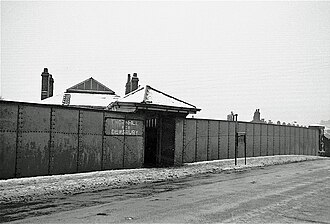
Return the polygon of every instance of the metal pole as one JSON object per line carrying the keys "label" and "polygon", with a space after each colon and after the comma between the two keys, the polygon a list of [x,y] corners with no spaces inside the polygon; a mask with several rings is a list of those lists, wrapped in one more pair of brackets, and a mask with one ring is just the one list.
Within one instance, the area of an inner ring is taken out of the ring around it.
{"label": "metal pole", "polygon": [[235,167],[237,164],[237,156],[238,140],[238,133],[237,135],[238,124],[237,120],[238,114],[236,114],[234,115],[235,127]]}
{"label": "metal pole", "polygon": [[245,166],[247,162],[246,159],[247,161],[246,154],[246,133],[244,136],[244,150],[245,162]]}
{"label": "metal pole", "polygon": [[236,132],[235,135],[235,167],[237,164],[237,151],[238,145],[237,147],[238,141],[238,137]]}

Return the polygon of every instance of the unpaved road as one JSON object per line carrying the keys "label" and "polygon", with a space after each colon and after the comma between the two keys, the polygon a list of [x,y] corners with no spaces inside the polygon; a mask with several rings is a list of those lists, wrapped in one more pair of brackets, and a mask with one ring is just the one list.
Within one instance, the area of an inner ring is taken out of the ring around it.
{"label": "unpaved road", "polygon": [[228,222],[235,223],[241,222],[252,223],[330,223],[330,159],[311,161],[234,171],[190,177],[179,180],[132,186],[121,189],[114,189],[90,193],[86,193],[54,199],[22,204],[13,204],[0,207],[0,220],[3,222],[12,220],[16,223],[130,223],[204,223],[217,222],[224,223]]}

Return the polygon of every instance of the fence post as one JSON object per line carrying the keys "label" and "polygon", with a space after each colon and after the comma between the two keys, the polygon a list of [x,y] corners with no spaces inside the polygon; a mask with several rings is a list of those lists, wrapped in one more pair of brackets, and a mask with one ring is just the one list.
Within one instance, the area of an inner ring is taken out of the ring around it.
{"label": "fence post", "polygon": [[237,117],[238,119],[238,114],[234,114],[233,116],[235,123],[235,167],[237,164],[237,157],[238,141],[238,133],[237,135],[238,129],[238,124]]}

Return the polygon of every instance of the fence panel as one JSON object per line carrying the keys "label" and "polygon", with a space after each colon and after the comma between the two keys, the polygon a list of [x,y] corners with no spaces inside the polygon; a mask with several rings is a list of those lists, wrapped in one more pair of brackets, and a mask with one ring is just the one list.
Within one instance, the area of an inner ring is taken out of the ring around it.
{"label": "fence panel", "polygon": [[320,131],[316,130],[314,132],[314,141],[313,139],[314,145],[314,151],[313,155],[317,156],[318,155],[319,147],[319,132]]}
{"label": "fence panel", "polygon": [[275,125],[274,128],[274,155],[280,155],[280,127],[279,125]]}
{"label": "fence panel", "polygon": [[18,105],[5,104],[1,104],[0,111],[0,179],[4,179],[11,178],[15,177],[16,149],[17,127],[18,109]]}
{"label": "fence panel", "polygon": [[308,130],[309,129],[305,128],[303,130],[303,155],[307,155],[308,153]]}
{"label": "fence panel", "polygon": [[228,146],[229,150],[228,152],[229,154],[229,158],[235,158],[235,122],[228,122],[229,128],[228,142],[229,142]]}
{"label": "fence panel", "polygon": [[285,135],[286,127],[284,126],[279,126],[280,140],[279,154],[281,155],[285,155],[286,149],[286,133]]}
{"label": "fence panel", "polygon": [[102,135],[92,134],[81,134],[80,137],[79,147],[78,164],[78,172],[83,172],[101,170],[102,160]]}
{"label": "fence panel", "polygon": [[196,161],[207,161],[208,143],[208,121],[206,120],[197,120],[197,156]]}
{"label": "fence panel", "polygon": [[313,131],[312,129],[308,129],[308,144],[307,155],[312,155],[312,147],[313,149],[312,143]]}
{"label": "fence panel", "polygon": [[285,153],[286,155],[290,155],[291,153],[290,154],[291,150],[291,131],[290,133],[291,128],[288,126],[287,125],[285,129],[286,129],[285,135],[286,133],[286,148]]}
{"label": "fence panel", "polygon": [[51,110],[50,108],[34,106],[25,106],[20,106],[20,127],[18,136],[17,159],[17,164],[16,177],[24,177],[42,175],[48,175],[49,159],[50,123],[50,114]]}
{"label": "fence panel", "polygon": [[254,136],[253,127],[254,125],[251,123],[247,123],[246,132],[246,143],[247,157],[252,157],[254,152],[253,153],[254,145],[253,140]]}
{"label": "fence panel", "polygon": [[174,165],[181,165],[183,162],[183,137],[184,133],[183,132],[184,120],[179,118],[176,119],[175,136],[175,144],[174,161]]}
{"label": "fence panel", "polygon": [[171,118],[162,118],[162,125],[161,132],[162,134],[160,140],[161,147],[160,158],[161,164],[164,166],[173,166],[174,164],[174,159],[175,139],[175,119]]}
{"label": "fence panel", "polygon": [[196,158],[196,120],[185,119],[184,132],[184,142],[183,161],[185,163],[194,162]]}
{"label": "fence panel", "polygon": [[[240,142],[239,140],[238,144],[237,155],[238,153],[237,157],[239,158],[243,158],[244,156],[244,142],[242,141]],[[246,123],[238,123],[238,132],[246,132]]]}
{"label": "fence panel", "polygon": [[314,155],[315,151],[315,147],[314,143],[315,139],[314,129],[311,129],[311,155]]}
{"label": "fence panel", "polygon": [[267,132],[267,155],[269,156],[273,156],[274,154],[274,125],[270,125],[272,124],[268,125]]}
{"label": "fence panel", "polygon": [[294,147],[295,145],[294,151],[295,155],[299,155],[300,142],[299,137],[299,127],[295,127],[293,128],[294,130]]}
{"label": "fence panel", "polygon": [[290,155],[294,155],[295,153],[295,145],[294,140],[295,142],[294,133],[294,129],[291,125],[291,127],[289,127],[290,143],[290,148],[289,153]]}
{"label": "fence panel", "polygon": [[[109,150],[103,152],[113,155],[117,155],[117,152],[112,151],[113,148],[122,145],[118,141],[123,141],[123,155],[122,162],[123,160],[122,168],[137,168],[143,166],[144,158],[144,124],[143,120],[133,119],[116,118],[110,117],[106,117],[104,124],[104,136],[115,136],[110,140],[115,140],[114,146],[112,141],[108,142],[109,139],[107,137],[105,140]],[[110,166],[113,166],[112,162],[117,162],[115,161],[110,161]],[[174,137],[173,139],[173,143],[172,150],[174,147]],[[108,158],[107,154],[105,158]],[[174,120],[173,123],[174,126]]]}
{"label": "fence panel", "polygon": [[104,136],[103,151],[103,168],[104,170],[115,169],[124,168],[123,164],[124,154],[123,155],[124,149],[124,136]]}
{"label": "fence panel", "polygon": [[292,155],[293,153],[293,140],[292,133],[292,129],[289,125],[287,128],[287,132],[286,133],[288,138],[287,153],[286,151],[287,155]]}
{"label": "fence panel", "polygon": [[290,135],[290,128],[291,127],[287,126],[285,128],[285,155],[290,155],[290,138],[291,140]]}
{"label": "fence panel", "polygon": [[268,127],[267,126],[269,125],[265,124],[261,124],[261,156],[267,156],[267,146],[268,138],[267,131]]}
{"label": "fence panel", "polygon": [[48,171],[49,165],[49,133],[36,133],[31,132],[27,133],[22,133],[20,142],[19,147],[19,152],[17,155],[17,170],[16,177],[26,177],[43,175],[47,175],[49,170]]}
{"label": "fence panel", "polygon": [[143,145],[144,140],[142,136],[125,136],[124,158],[124,167],[127,168],[138,168],[143,166],[144,158],[144,143]]}
{"label": "fence panel", "polygon": [[316,133],[316,142],[315,140],[316,148],[316,154],[314,155],[318,155],[318,153],[320,149],[320,140],[319,129]]}
{"label": "fence panel", "polygon": [[78,165],[78,172],[84,172],[88,171],[101,170],[102,158],[102,143],[103,121],[103,112],[84,111],[80,111],[80,123],[81,131],[79,134],[80,143],[79,141]]}
{"label": "fence panel", "polygon": [[296,142],[295,131],[295,127],[291,126],[290,129],[290,134],[291,138],[290,143],[291,144],[290,153],[291,154],[295,155],[296,153]]}
{"label": "fence panel", "polygon": [[313,128],[312,137],[312,155],[317,155],[318,154],[316,148],[317,148],[316,146],[317,142],[316,144],[317,138],[317,136],[315,132],[317,131],[314,129]]}
{"label": "fence panel", "polygon": [[219,155],[220,153],[220,159],[228,159],[229,157],[228,151],[229,151],[228,135],[229,133],[229,122],[224,121],[220,121],[220,143],[219,141],[220,150]]}
{"label": "fence panel", "polygon": [[253,138],[254,144],[254,156],[260,156],[261,154],[261,124],[256,124],[255,122],[254,127],[254,140]]}
{"label": "fence panel", "polygon": [[315,143],[314,145],[315,138],[314,129],[311,129],[311,151],[310,155],[314,155],[315,153]]}
{"label": "fence panel", "polygon": [[209,122],[209,142],[208,147],[209,145],[208,155],[209,155],[208,159],[211,160],[215,160],[219,159],[219,144],[218,146],[219,140],[219,121],[215,121],[211,120]]}
{"label": "fence panel", "polygon": [[301,128],[303,127],[299,128],[299,155],[303,155],[304,143],[303,137],[304,135],[304,129],[306,128]]}
{"label": "fence panel", "polygon": [[53,148],[51,152],[51,156],[50,161],[51,161],[50,168],[50,174],[56,174],[73,173],[77,172],[77,167],[78,163],[77,159],[78,153],[78,130],[79,110],[67,109],[63,109],[57,108],[53,110],[53,121],[52,132]]}

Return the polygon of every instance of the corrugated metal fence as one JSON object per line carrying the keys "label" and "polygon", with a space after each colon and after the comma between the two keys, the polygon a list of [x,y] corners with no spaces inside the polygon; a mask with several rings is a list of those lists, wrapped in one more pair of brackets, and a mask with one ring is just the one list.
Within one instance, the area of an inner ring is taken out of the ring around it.
{"label": "corrugated metal fence", "polygon": [[[184,163],[210,160],[227,159],[235,158],[235,122],[214,120],[198,119],[176,119],[176,126],[175,151],[175,164],[180,164]],[[264,124],[245,122],[238,122],[238,132],[246,132],[246,151],[247,157],[282,155],[288,155],[292,154],[299,155],[317,155],[319,148],[319,134],[318,130],[302,127],[268,124]],[[239,144],[238,151],[238,157],[244,157],[244,147]]]}

